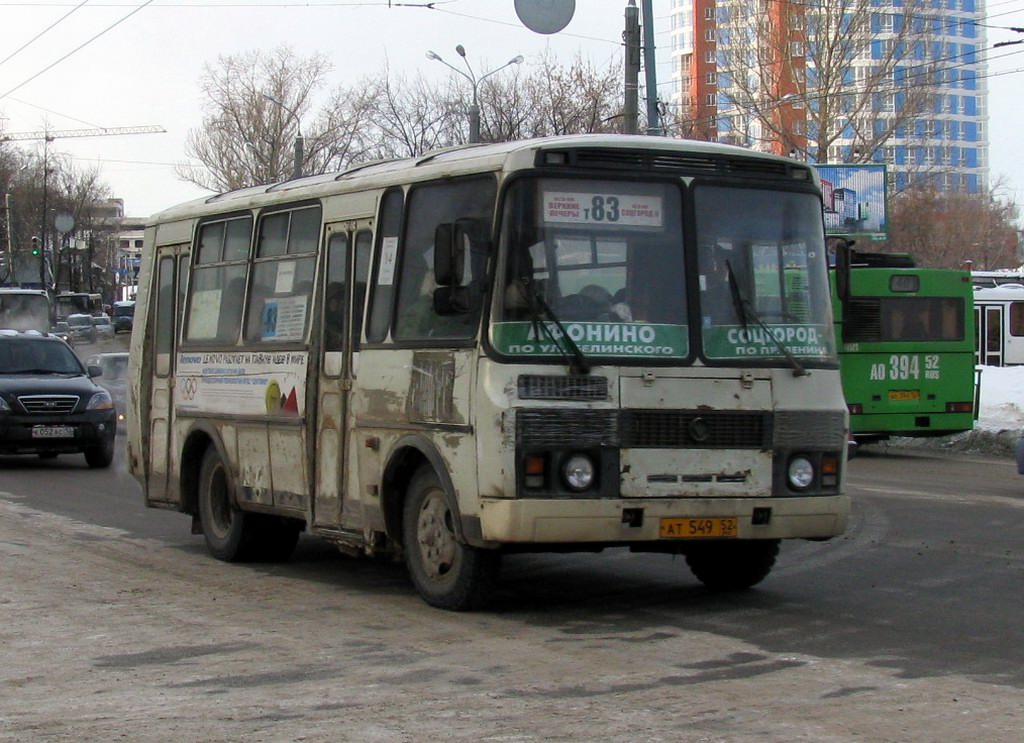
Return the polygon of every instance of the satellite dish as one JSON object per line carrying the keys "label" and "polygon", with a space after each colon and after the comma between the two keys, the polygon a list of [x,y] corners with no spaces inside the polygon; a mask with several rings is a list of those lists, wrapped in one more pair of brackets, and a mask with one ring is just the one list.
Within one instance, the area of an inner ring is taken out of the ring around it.
{"label": "satellite dish", "polygon": [[542,34],[551,34],[559,32],[566,27],[573,17],[575,9],[575,0],[515,0],[515,10],[521,22],[532,31]]}

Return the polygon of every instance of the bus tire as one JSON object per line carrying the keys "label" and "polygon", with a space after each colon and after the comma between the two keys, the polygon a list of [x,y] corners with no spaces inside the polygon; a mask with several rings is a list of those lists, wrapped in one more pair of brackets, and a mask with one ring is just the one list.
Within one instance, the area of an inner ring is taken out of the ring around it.
{"label": "bus tire", "polygon": [[249,561],[254,555],[259,529],[259,519],[237,508],[232,499],[229,474],[214,446],[209,446],[204,454],[200,470],[198,488],[198,510],[203,533],[208,549],[215,558],[228,562]]}
{"label": "bus tire", "polygon": [[411,480],[403,508],[402,542],[406,565],[413,583],[423,599],[431,606],[454,611],[466,611],[480,608],[486,604],[496,582],[500,568],[500,556],[497,552],[473,547],[459,541],[455,528],[456,515],[451,506],[451,500],[432,468],[422,466]]}
{"label": "bus tire", "polygon": [[748,540],[750,541],[711,542],[694,545],[686,552],[686,561],[693,575],[708,588],[715,591],[730,591],[747,589],[761,582],[770,572],[775,563],[779,550],[779,540]]}

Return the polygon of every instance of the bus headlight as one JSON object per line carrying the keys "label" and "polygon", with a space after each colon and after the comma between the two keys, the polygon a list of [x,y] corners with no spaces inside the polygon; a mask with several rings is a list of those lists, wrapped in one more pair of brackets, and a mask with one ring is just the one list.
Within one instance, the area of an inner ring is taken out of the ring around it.
{"label": "bus headlight", "polygon": [[594,483],[595,469],[594,464],[588,456],[581,454],[575,454],[566,458],[562,465],[562,474],[565,484],[572,490],[577,492],[587,490]]}
{"label": "bus headlight", "polygon": [[789,462],[788,473],[788,479],[791,486],[796,489],[801,490],[805,489],[813,483],[815,474],[813,465],[806,457],[795,457]]}

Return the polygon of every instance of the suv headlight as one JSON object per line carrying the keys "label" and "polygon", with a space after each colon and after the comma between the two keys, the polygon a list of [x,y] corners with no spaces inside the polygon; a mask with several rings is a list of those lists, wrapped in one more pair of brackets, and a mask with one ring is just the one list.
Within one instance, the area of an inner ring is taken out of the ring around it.
{"label": "suv headlight", "polygon": [[11,408],[6,401],[1,395],[0,397],[0,412],[11,412]]}
{"label": "suv headlight", "polygon": [[114,409],[113,401],[109,393],[104,390],[94,393],[87,406],[86,410],[110,410]]}

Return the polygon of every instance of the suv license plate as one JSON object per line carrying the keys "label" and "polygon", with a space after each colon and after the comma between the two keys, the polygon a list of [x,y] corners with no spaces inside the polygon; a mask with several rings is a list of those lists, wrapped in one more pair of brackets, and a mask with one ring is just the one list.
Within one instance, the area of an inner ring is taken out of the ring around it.
{"label": "suv license plate", "polygon": [[74,428],[70,426],[44,426],[40,425],[32,428],[32,438],[43,438],[47,439],[54,438],[74,438]]}
{"label": "suv license plate", "polygon": [[661,518],[660,523],[659,534],[660,538],[682,538],[686,539],[701,538],[738,538],[737,518]]}

